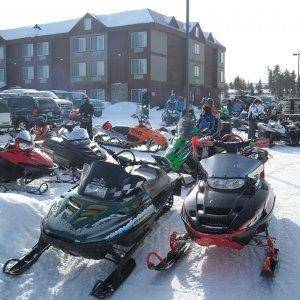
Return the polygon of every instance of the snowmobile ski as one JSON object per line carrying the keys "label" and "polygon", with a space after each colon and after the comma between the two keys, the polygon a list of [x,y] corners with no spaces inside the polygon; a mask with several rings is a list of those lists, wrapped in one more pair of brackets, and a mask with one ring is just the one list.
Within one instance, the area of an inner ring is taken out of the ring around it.
{"label": "snowmobile ski", "polygon": [[[161,257],[158,253],[154,252],[149,253],[147,257],[147,267],[152,270],[158,271],[162,271],[171,268],[185,253],[188,249],[190,244],[189,242],[189,238],[185,235],[178,236],[176,232],[173,232],[171,236],[170,237],[170,246],[171,250],[170,250],[167,255],[163,260]],[[153,256],[157,258],[159,261],[159,263],[155,265],[151,260]]]}
{"label": "snowmobile ski", "polygon": [[19,275],[23,273],[28,269],[36,262],[43,252],[47,250],[50,246],[50,244],[46,243],[41,239],[40,238],[38,242],[32,249],[32,250],[19,259],[11,259],[6,262],[3,267],[3,271],[5,274],[12,275]]}
{"label": "snowmobile ski", "polygon": [[91,295],[97,298],[104,298],[109,296],[114,293],[114,292],[127,278],[132,272],[137,264],[133,258],[130,258],[126,263],[120,266],[116,269],[103,281],[99,280],[95,285],[92,290],[90,294]]}
{"label": "snowmobile ski", "polygon": [[268,237],[267,240],[267,249],[268,249],[263,265],[261,273],[261,276],[269,278],[270,277],[275,277],[277,268],[279,263],[279,250],[276,248],[275,247],[274,239],[270,237]]}

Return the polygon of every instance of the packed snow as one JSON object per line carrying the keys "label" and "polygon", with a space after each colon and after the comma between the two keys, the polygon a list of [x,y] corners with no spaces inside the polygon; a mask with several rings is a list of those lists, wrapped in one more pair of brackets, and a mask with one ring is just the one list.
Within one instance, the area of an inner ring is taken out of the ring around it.
{"label": "packed snow", "polygon": [[[183,199],[188,190],[184,189],[181,197],[176,197],[174,205],[171,211],[159,219],[149,236],[145,240],[135,254],[137,265],[134,271],[112,297],[112,299],[247,299],[300,299],[300,257],[299,253],[300,245],[300,149],[277,144],[270,152],[272,156],[266,166],[266,176],[274,189],[277,199],[274,215],[270,225],[270,234],[277,238],[277,245],[281,253],[281,260],[276,277],[270,280],[263,279],[260,275],[264,254],[262,250],[250,247],[240,251],[214,247],[206,248],[193,244],[186,255],[173,268],[161,273],[148,270],[146,264],[146,257],[149,252],[155,250],[163,256],[168,252],[169,236],[173,231],[182,232],[184,228],[179,215]],[[114,268],[110,262],[89,260],[70,256],[57,249],[49,248],[32,267],[21,276],[15,277],[0,274],[0,299],[65,299],[92,299],[89,293],[97,280],[105,278]],[[52,184],[50,189],[44,196],[33,196],[28,194],[0,193],[0,267],[11,257],[20,257],[38,241],[40,223],[54,201],[58,200],[61,194],[70,188],[72,184]],[[109,119],[112,124],[129,125],[136,125],[136,120],[130,117],[135,112],[136,106],[131,103],[120,103],[114,105],[108,104],[102,117],[94,120],[94,124],[100,125]],[[160,127],[161,110],[154,109],[150,113],[150,121],[154,127]],[[150,154],[136,153],[139,158],[151,159]]]}

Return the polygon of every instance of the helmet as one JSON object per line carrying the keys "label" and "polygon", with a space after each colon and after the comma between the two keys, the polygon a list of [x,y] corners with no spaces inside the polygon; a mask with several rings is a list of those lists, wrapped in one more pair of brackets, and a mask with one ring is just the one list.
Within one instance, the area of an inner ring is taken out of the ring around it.
{"label": "helmet", "polygon": [[27,130],[23,130],[19,132],[16,136],[16,140],[21,140],[27,142],[32,142],[32,138],[30,134]]}

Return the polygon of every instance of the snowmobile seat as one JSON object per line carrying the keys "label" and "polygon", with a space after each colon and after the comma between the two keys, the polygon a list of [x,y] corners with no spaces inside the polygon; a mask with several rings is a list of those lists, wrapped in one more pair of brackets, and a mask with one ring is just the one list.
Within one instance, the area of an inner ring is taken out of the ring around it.
{"label": "snowmobile seat", "polygon": [[129,128],[128,126],[120,126],[116,125],[118,126],[114,126],[112,127],[112,131],[114,131],[120,133],[124,135],[128,134]]}

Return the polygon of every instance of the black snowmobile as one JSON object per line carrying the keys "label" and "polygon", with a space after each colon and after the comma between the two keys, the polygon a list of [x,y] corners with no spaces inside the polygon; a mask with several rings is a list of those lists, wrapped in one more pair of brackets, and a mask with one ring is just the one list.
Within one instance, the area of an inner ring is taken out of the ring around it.
{"label": "black snowmobile", "polygon": [[[38,242],[31,251],[20,259],[12,259],[6,262],[2,271],[11,275],[19,275],[29,268],[38,259],[41,254],[51,246],[58,248],[67,253],[76,256],[81,256],[91,259],[106,259],[113,262],[118,267],[103,281],[98,281],[92,290],[91,295],[101,298],[111,295],[132,272],[136,264],[132,257],[136,249],[151,230],[154,222],[164,213],[171,209],[173,202],[173,196],[181,194],[181,178],[175,174],[171,176],[166,173],[170,167],[169,163],[162,157],[155,157],[156,162],[152,163],[141,161],[136,161],[133,153],[127,149],[117,154],[110,153],[120,164],[115,164],[102,161],[95,161],[90,165],[85,165],[82,174],[80,184],[72,189],[56,203],[52,206],[48,214],[43,220],[41,226],[41,234]],[[133,156],[132,160],[119,156],[123,152],[128,152]]]}
{"label": "black snowmobile", "polygon": [[71,170],[73,177],[74,177],[78,169],[82,169],[83,165],[86,163],[91,163],[98,160],[106,160],[107,158],[106,153],[96,144],[91,141],[87,132],[86,129],[80,128],[75,127],[74,129],[69,128],[69,130],[63,128],[59,131],[58,136],[46,138],[41,145],[41,149],[47,153],[53,160],[55,164],[65,169]]}
{"label": "black snowmobile", "polygon": [[[198,147],[216,146],[224,149],[226,153],[221,153],[200,161],[200,166],[205,175],[204,180],[196,183],[190,190],[184,202],[181,213],[181,217],[186,229],[186,234],[178,235],[175,231],[170,238],[170,251],[164,260],[155,252],[150,253],[147,258],[148,268],[160,271],[171,267],[187,250],[191,240],[202,246],[221,246],[239,250],[250,244],[265,248],[266,255],[261,274],[265,276],[274,276],[279,258],[279,251],[275,247],[275,239],[269,236],[268,228],[275,204],[275,196],[271,187],[264,177],[264,164],[268,159],[268,151],[251,147],[256,144],[249,141],[224,143],[219,141],[211,142],[199,143]],[[155,265],[151,258],[155,256],[159,263]]]}

